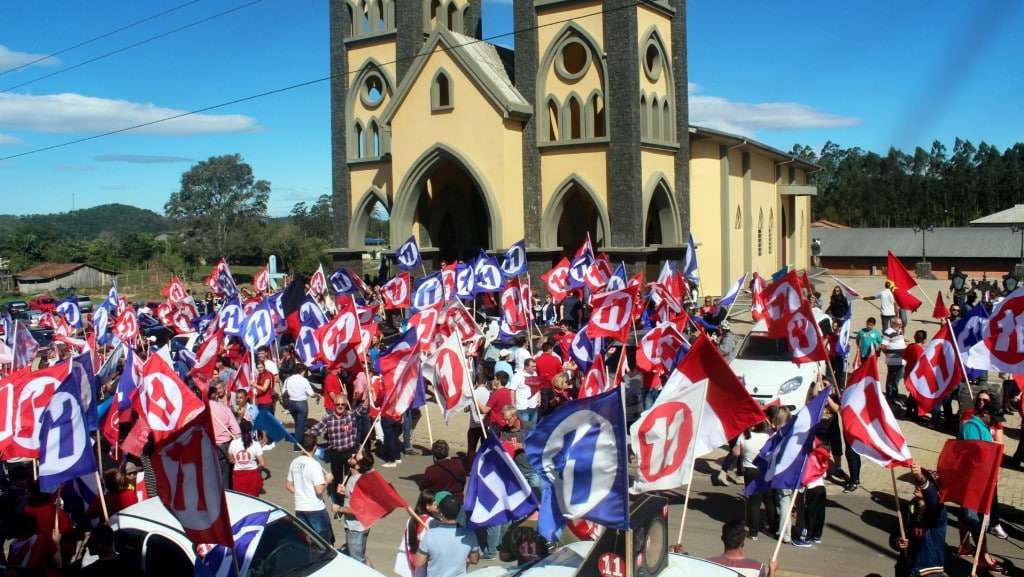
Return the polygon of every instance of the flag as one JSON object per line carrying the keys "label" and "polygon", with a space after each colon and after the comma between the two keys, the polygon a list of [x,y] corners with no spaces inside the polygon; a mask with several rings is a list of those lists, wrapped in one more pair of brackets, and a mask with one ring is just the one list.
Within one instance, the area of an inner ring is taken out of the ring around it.
{"label": "flag", "polygon": [[832,279],[840,289],[844,297],[849,301],[856,300],[862,298],[858,292],[835,276],[831,276]]}
{"label": "flag", "polygon": [[221,258],[211,271],[211,275],[205,278],[205,284],[210,287],[214,294],[228,298],[236,296],[238,292],[236,284],[225,259]]}
{"label": "flag", "polygon": [[852,325],[851,316],[851,312],[849,309],[843,320],[835,340],[835,347],[833,352],[838,356],[845,360],[849,354],[850,346],[850,338]]}
{"label": "flag", "polygon": [[90,506],[99,495],[99,491],[96,476],[93,472],[65,482],[60,492],[63,508],[72,518],[77,523],[84,525],[89,523],[86,512]]}
{"label": "flag", "polygon": [[422,266],[422,260],[415,237],[413,234],[395,251],[395,259],[400,270],[405,271],[409,271],[417,267]]}
{"label": "flag", "polygon": [[843,430],[846,441],[858,454],[887,468],[912,466],[913,461],[906,439],[883,394],[876,358],[872,355],[853,373],[841,399],[841,410]]}
{"label": "flag", "polygon": [[474,298],[475,294],[475,272],[474,268],[471,264],[463,263],[458,263],[455,268],[455,295],[460,299],[464,299],[469,300]]}
{"label": "flag", "polygon": [[663,322],[647,332],[636,349],[636,366],[647,373],[664,374],[668,372],[680,349],[684,344],[685,340],[672,322]]}
{"label": "flag", "polygon": [[120,340],[127,343],[134,343],[137,339],[139,335],[139,329],[138,320],[134,308],[129,305],[118,317],[112,330],[113,334]]}
{"label": "flag", "polygon": [[1015,374],[1024,374],[1024,287],[1016,289],[995,305],[989,318],[985,324],[981,343],[972,346],[982,349],[987,349],[991,367],[996,370]]}
{"label": "flag", "polygon": [[589,368],[585,374],[579,388],[577,398],[582,399],[596,396],[608,390],[609,388],[608,376],[604,361],[603,355],[597,354]]}
{"label": "flag", "polygon": [[218,330],[213,334],[202,341],[199,346],[196,356],[196,362],[189,373],[202,375],[209,378],[215,368],[221,349],[226,341],[226,336],[222,330]]}
{"label": "flag", "polygon": [[917,286],[917,282],[910,274],[899,259],[889,249],[887,257],[887,263],[886,278],[895,285],[895,289],[899,289],[908,291]]}
{"label": "flag", "polygon": [[372,470],[358,476],[356,480],[349,499],[349,507],[352,511],[354,517],[367,529],[395,509],[404,509],[409,506],[406,502],[390,483],[386,481],[379,471]]}
{"label": "flag", "polygon": [[624,263],[620,262],[617,266],[614,271],[608,279],[605,285],[605,290],[610,291],[627,289],[628,283],[627,276]]}
{"label": "flag", "polygon": [[764,279],[755,272],[751,282],[751,293],[752,297],[751,312],[753,319],[756,321],[764,319],[767,315],[767,289]]}
{"label": "flag", "polygon": [[44,369],[33,371],[22,369],[0,379],[0,449],[6,459],[13,457],[38,458],[40,446],[40,424],[43,411],[47,408],[56,389],[70,375],[70,363],[64,362]]}
{"label": "flag", "polygon": [[266,433],[271,442],[275,443],[284,439],[295,444],[299,444],[292,434],[286,430],[283,424],[273,414],[262,408],[260,408],[253,422],[254,429]]}
{"label": "flag", "polygon": [[504,286],[504,278],[494,256],[487,255],[482,249],[474,265],[474,290],[476,294],[499,292]]}
{"label": "flag", "polygon": [[584,275],[585,286],[590,289],[591,293],[598,293],[604,291],[607,284],[608,280],[612,274],[612,270],[606,255],[602,253],[593,261],[587,269]]}
{"label": "flag", "polygon": [[695,241],[691,232],[688,239],[687,248],[685,257],[683,274],[687,282],[691,285],[699,285],[699,276],[697,258],[696,252],[697,248],[697,244]]}
{"label": "flag", "polygon": [[269,270],[265,265],[253,278],[253,288],[259,293],[266,293],[270,291],[269,274]]}
{"label": "flag", "polygon": [[97,430],[99,422],[97,408],[99,389],[99,382],[93,369],[91,352],[87,351],[72,358],[69,376],[67,380],[71,382],[78,394],[87,432],[91,432]]}
{"label": "flag", "polygon": [[421,364],[415,332],[411,330],[407,330],[403,337],[394,344],[386,353],[381,355],[379,361],[382,372],[384,376],[385,398],[382,405],[383,414],[394,420],[400,420],[404,414],[413,404],[417,391],[421,389]]}
{"label": "flag", "polygon": [[765,315],[769,335],[775,337],[783,337],[788,335],[788,321],[792,315],[798,311],[805,300],[800,289],[800,280],[794,271],[789,271],[765,289]]}
{"label": "flag", "polygon": [[269,299],[264,299],[246,318],[243,323],[241,329],[242,340],[247,349],[252,352],[268,345],[274,340],[275,332],[272,307]]}
{"label": "flag", "polygon": [[594,259],[589,233],[588,232],[584,241],[577,250],[573,258],[570,262],[568,270],[568,283],[571,288],[581,288],[586,285],[585,277],[588,270]]}
{"label": "flag", "polygon": [[447,423],[451,416],[469,405],[472,400],[472,374],[469,367],[458,335],[453,333],[446,338],[438,348],[431,362],[434,369],[434,389],[438,396],[438,401]]}
{"label": "flag", "polygon": [[309,280],[309,294],[315,297],[318,297],[326,291],[327,285],[327,280],[324,272],[322,263],[319,263],[317,269]]}
{"label": "flag", "polygon": [[416,287],[412,295],[411,306],[416,310],[438,307],[444,302],[444,288],[441,273],[437,272],[423,277],[416,281]]}
{"label": "flag", "polygon": [[[206,544],[197,547],[198,551],[195,568],[195,577],[238,577],[234,571],[235,562],[241,575],[247,575],[252,561],[269,520],[270,511],[259,511],[244,516],[232,526],[232,535],[234,542],[234,550],[222,545],[214,545],[210,547]],[[201,553],[205,549],[205,554]]]}
{"label": "flag", "polygon": [[829,392],[830,387],[826,386],[781,429],[771,436],[755,460],[758,473],[757,477],[745,486],[744,494],[748,496],[769,489],[785,489],[796,490],[801,484],[803,471],[809,454],[813,446],[815,429],[821,418]]}
{"label": "flag", "polygon": [[623,389],[617,388],[597,396],[568,402],[557,408],[536,424],[526,438],[526,453],[532,467],[540,477],[543,490],[537,532],[551,541],[568,519],[588,519],[612,529],[629,529],[626,421],[623,409]]}
{"label": "flag", "polygon": [[633,487],[634,492],[674,489],[690,482],[699,432],[701,408],[704,404],[709,382],[705,379],[695,383],[680,379],[671,379],[660,392],[654,405],[642,413],[630,429],[631,443],[637,456],[637,477]]}
{"label": "flag", "polygon": [[500,296],[500,304],[504,323],[512,333],[528,329],[529,325],[529,318],[528,311],[530,307],[529,303],[523,303],[523,288],[518,277],[515,277],[508,281]]}
{"label": "flag", "polygon": [[541,279],[548,293],[556,303],[562,301],[571,289],[568,277],[570,264],[568,259],[564,257],[556,265],[541,276]]}
{"label": "flag", "polygon": [[314,330],[319,352],[319,358],[329,365],[337,364],[344,350],[360,343],[361,336],[360,325],[354,302],[350,298],[339,302],[339,309],[331,321]]}
{"label": "flag", "polygon": [[957,503],[966,509],[988,515],[995,494],[1004,451],[1003,444],[993,442],[950,439],[945,442],[939,457],[936,471],[938,479],[940,501]]}
{"label": "flag", "polygon": [[746,273],[744,273],[722,298],[719,301],[718,306],[722,308],[729,309],[735,301],[746,281]]}
{"label": "flag", "polygon": [[330,275],[329,280],[332,288],[336,294],[345,294],[354,291],[356,287],[355,286],[352,277],[344,267],[341,267],[336,270]]}
{"label": "flag", "polygon": [[815,320],[813,312],[808,301],[804,299],[797,310],[790,314],[786,322],[786,334],[789,347],[792,353],[792,361],[797,364],[821,361],[828,361],[828,356],[819,327]]}
{"label": "flag", "polygon": [[385,309],[403,309],[410,307],[411,297],[411,278],[408,272],[403,272],[390,280],[381,287],[380,291]]}
{"label": "flag", "polygon": [[[984,340],[987,326],[990,315],[989,311],[983,303],[978,303],[956,322],[952,327],[959,350],[963,352],[971,351],[976,345]],[[986,377],[991,361],[988,355],[980,355],[976,354],[964,360],[967,367],[967,379],[974,380]],[[983,345],[978,350],[988,351],[987,347]]]}
{"label": "flag", "polygon": [[904,385],[917,404],[919,416],[927,414],[948,395],[952,393],[965,379],[961,364],[959,350],[947,323],[942,325],[925,347],[923,352],[913,369],[904,376]]}
{"label": "flag", "polygon": [[505,253],[501,265],[502,274],[507,278],[514,278],[526,273],[528,264],[527,260],[525,238],[513,244]]}
{"label": "flag", "polygon": [[52,493],[66,481],[74,479],[96,470],[96,462],[81,403],[79,378],[72,374],[67,377],[54,392],[41,415],[39,426],[39,486],[44,493]]}
{"label": "flag", "polygon": [[572,338],[569,350],[569,355],[577,365],[582,372],[587,371],[595,360],[596,357],[601,355],[603,350],[603,338],[591,339],[587,334],[587,330],[581,330]]}
{"label": "flag", "polygon": [[19,321],[15,321],[12,368],[16,370],[25,367],[31,367],[36,354],[39,348],[39,345],[28,329]]}
{"label": "flag", "polygon": [[[179,521],[188,539],[197,544],[211,543],[233,547],[234,543],[219,460],[219,449],[214,440],[211,419],[209,411],[200,409],[200,414],[185,425],[158,441],[151,460],[159,497],[165,508]],[[153,355],[147,361],[147,365],[160,355]]]}
{"label": "flag", "polygon": [[426,308],[418,311],[409,318],[408,324],[409,330],[414,330],[420,350],[429,353],[433,348],[438,325],[441,302],[434,307]]}
{"label": "flag", "polygon": [[941,289],[937,294],[932,313],[932,318],[940,320],[944,320],[949,317],[949,312],[944,302]]}
{"label": "flag", "polygon": [[179,430],[203,411],[204,405],[189,388],[184,385],[177,374],[159,354],[152,354],[146,361],[143,367],[142,383],[135,398],[135,411],[145,419],[152,432],[154,441],[159,443]]}
{"label": "flag", "polygon": [[71,296],[57,305],[56,311],[64,320],[67,324],[77,329],[82,328],[82,317],[79,305],[75,297]]}
{"label": "flag", "polygon": [[587,334],[592,338],[602,336],[611,338],[621,342],[626,342],[628,338],[632,327],[636,290],[627,290],[607,292],[596,295],[592,298],[593,309],[586,330]]}
{"label": "flag", "polygon": [[487,527],[509,523],[524,518],[537,509],[539,505],[527,481],[495,435],[486,435],[473,461],[466,485],[464,507],[466,514],[466,526],[472,528]]}

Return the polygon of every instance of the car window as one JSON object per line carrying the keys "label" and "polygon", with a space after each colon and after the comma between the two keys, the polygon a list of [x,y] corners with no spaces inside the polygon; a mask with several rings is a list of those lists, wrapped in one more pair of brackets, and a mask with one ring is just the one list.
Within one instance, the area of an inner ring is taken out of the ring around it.
{"label": "car window", "polygon": [[115,543],[119,556],[126,561],[134,568],[138,570],[142,570],[142,556],[143,544],[146,534],[145,532],[135,529],[120,529],[115,532]]}
{"label": "car window", "polygon": [[791,352],[787,343],[786,339],[771,338],[766,336],[756,335],[751,335],[745,341],[736,357],[737,359],[761,361],[772,361],[787,362],[791,360]]}
{"label": "car window", "polygon": [[288,575],[308,575],[334,558],[336,553],[321,540],[289,516],[285,515],[269,523],[266,527],[255,552],[248,572],[245,577],[284,577]]}
{"label": "car window", "polygon": [[177,577],[190,575],[194,574],[194,564],[189,554],[173,541],[162,535],[152,533],[145,541],[145,575],[150,576],[173,576]]}

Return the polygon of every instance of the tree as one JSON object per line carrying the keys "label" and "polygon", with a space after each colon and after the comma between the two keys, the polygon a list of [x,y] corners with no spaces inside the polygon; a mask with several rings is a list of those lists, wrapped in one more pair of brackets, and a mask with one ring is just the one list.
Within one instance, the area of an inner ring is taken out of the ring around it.
{"label": "tree", "polygon": [[255,222],[265,219],[271,186],[267,180],[255,180],[251,166],[243,161],[241,155],[236,154],[212,157],[195,165],[182,175],[180,190],[172,194],[165,206],[166,216],[184,229],[186,242],[195,245],[195,250],[189,253],[197,253],[212,260],[224,256],[231,240],[239,230],[245,230]]}

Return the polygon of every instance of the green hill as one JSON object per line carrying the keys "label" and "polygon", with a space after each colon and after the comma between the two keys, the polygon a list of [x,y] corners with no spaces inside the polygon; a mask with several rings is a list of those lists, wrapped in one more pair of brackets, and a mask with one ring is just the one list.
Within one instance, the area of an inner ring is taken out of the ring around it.
{"label": "green hill", "polygon": [[78,239],[93,239],[106,233],[116,236],[128,233],[145,233],[158,234],[169,230],[173,227],[163,216],[150,210],[122,204],[106,204],[89,208],[54,214],[12,215],[0,215],[0,237],[22,230],[52,230],[60,236]]}

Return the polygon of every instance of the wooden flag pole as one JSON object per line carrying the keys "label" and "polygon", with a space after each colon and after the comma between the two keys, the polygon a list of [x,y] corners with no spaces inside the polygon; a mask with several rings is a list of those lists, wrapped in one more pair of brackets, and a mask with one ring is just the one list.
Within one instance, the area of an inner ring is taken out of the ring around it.
{"label": "wooden flag pole", "polygon": [[[690,477],[688,481],[685,495],[679,530],[677,534],[676,544],[681,546],[684,532],[685,521],[686,519],[693,481],[693,469],[695,465],[696,455],[695,450],[691,457],[689,465]],[[697,425],[694,434],[695,439],[699,434],[704,414],[704,410],[707,404],[707,392],[708,386],[705,382],[704,402],[702,402],[698,415]]]}
{"label": "wooden flag pole", "polygon": [[[432,427],[430,422],[429,413],[429,403],[425,403],[422,408],[423,408],[423,414],[422,419],[426,422],[428,434],[429,441],[432,447],[434,440],[432,432]],[[411,445],[411,438],[410,443]]]}
{"label": "wooden flag pole", "polygon": [[793,490],[791,496],[790,503],[783,518],[778,539],[771,559],[773,563],[777,560],[784,537],[789,530],[793,509],[798,496],[797,491]]}
{"label": "wooden flag pole", "polygon": [[898,520],[901,539],[906,539],[905,527],[902,515],[899,493],[898,492],[894,468],[890,470],[893,493],[895,500],[895,506]]}
{"label": "wooden flag pole", "polygon": [[625,532],[625,548],[624,555],[625,577],[633,577],[634,573],[633,536],[633,530],[628,528]]}
{"label": "wooden flag pole", "polygon": [[105,522],[109,521],[109,517],[107,505],[105,498],[105,493],[102,481],[101,476],[98,470],[95,473],[99,494],[102,513],[104,521]]}
{"label": "wooden flag pole", "polygon": [[407,505],[405,509],[410,515],[414,519],[422,526],[425,528],[428,528],[428,524],[409,506]]}
{"label": "wooden flag pole", "polygon": [[983,519],[976,548],[975,554],[972,563],[971,571],[969,575],[972,577],[977,577],[977,570],[982,550],[982,546],[989,526],[990,514],[986,514]]}

